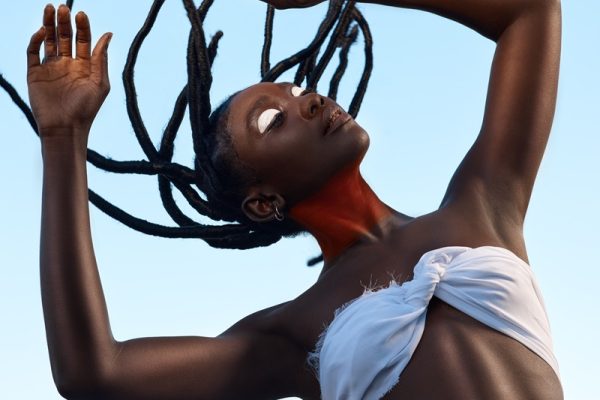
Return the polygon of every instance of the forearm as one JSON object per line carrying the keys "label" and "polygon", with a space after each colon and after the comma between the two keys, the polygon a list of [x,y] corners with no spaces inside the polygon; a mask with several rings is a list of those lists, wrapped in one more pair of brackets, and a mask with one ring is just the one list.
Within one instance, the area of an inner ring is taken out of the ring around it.
{"label": "forearm", "polygon": [[456,21],[472,29],[494,41],[498,41],[504,31],[523,14],[528,12],[555,6],[559,4],[559,0],[359,0],[360,3],[371,3],[406,8],[411,8],[431,12]]}
{"label": "forearm", "polygon": [[88,202],[86,168],[86,134],[64,131],[43,135],[42,150],[44,171],[43,182],[40,263],[42,299],[50,358],[55,381],[60,389],[71,391],[78,385],[88,387],[103,374],[102,367],[112,355],[115,346],[111,335],[106,306],[96,264],[91,237]]}

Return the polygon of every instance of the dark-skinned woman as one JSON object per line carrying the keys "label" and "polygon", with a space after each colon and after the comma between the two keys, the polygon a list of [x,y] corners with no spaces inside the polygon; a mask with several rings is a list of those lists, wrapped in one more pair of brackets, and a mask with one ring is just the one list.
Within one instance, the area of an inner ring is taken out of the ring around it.
{"label": "dark-skinned woman", "polygon": [[[119,342],[112,335],[90,235],[86,170],[86,147],[91,124],[109,90],[106,55],[111,34],[102,35],[92,51],[90,28],[86,14],[76,14],[76,47],[72,48],[73,35],[68,7],[45,7],[42,28],[33,35],[28,50],[29,95],[41,138],[44,171],[41,249],[42,298],[53,377],[62,396],[75,399],[274,399],[293,395],[306,399],[563,399],[543,301],[527,261],[523,224],[531,192],[552,124],[557,90],[561,31],[560,1],[554,0],[376,0],[363,2],[420,9],[454,20],[496,42],[484,118],[479,135],[452,178],[439,208],[426,215],[410,217],[383,203],[362,178],[359,167],[369,145],[368,133],[332,100],[288,83],[260,83],[235,94],[217,117],[217,133],[231,146],[236,158],[227,168],[248,177],[240,188],[239,209],[244,217],[258,224],[291,221],[311,233],[322,247],[325,263],[318,280],[298,298],[249,315],[217,337],[142,338]],[[277,8],[309,7],[323,1],[266,0]],[[380,287],[364,289],[363,282],[386,282]],[[39,54],[43,42],[46,56],[41,62]]]}

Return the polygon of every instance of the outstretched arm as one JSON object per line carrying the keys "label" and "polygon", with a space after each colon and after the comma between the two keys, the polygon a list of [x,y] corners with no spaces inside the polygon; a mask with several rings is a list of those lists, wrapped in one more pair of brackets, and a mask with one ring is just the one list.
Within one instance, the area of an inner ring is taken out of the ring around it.
{"label": "outstretched arm", "polygon": [[[102,35],[92,53],[89,21],[83,12],[76,16],[77,38],[74,58],[71,50],[72,36],[69,9],[63,5],[59,8],[57,26],[54,7],[48,5],[44,12],[44,27],[33,35],[28,50],[28,80],[30,100],[41,137],[44,170],[43,181],[41,245],[40,258],[42,298],[51,365],[54,379],[61,394],[68,399],[91,398],[116,399],[206,399],[275,398],[293,394],[289,391],[301,387],[303,378],[293,372],[301,371],[305,355],[286,339],[257,324],[258,317],[247,319],[217,338],[186,337],[172,338],[141,338],[118,343],[112,337],[107,310],[96,263],[90,229],[86,169],[86,153],[89,130],[96,114],[108,93],[107,50],[111,34]],[[44,42],[45,58],[41,63],[39,52]]]}

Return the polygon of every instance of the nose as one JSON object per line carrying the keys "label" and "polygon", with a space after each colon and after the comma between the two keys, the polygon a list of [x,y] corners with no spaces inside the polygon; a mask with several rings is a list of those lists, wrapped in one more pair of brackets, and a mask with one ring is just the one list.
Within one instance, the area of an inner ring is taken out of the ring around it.
{"label": "nose", "polygon": [[325,100],[324,97],[316,93],[310,93],[300,97],[304,99],[303,112],[305,119],[311,119],[319,115],[321,111],[325,104]]}

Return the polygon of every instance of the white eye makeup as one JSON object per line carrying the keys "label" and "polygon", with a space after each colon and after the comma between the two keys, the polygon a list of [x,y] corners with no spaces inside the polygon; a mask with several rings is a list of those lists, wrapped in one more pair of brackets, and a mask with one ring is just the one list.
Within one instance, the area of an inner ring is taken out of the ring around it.
{"label": "white eye makeup", "polygon": [[269,127],[273,122],[275,118],[281,111],[276,109],[268,109],[263,111],[258,118],[257,122],[259,131],[263,135]]}
{"label": "white eye makeup", "polygon": [[291,91],[292,95],[296,97],[301,96],[306,90],[303,88],[296,86],[292,86]]}
{"label": "white eye makeup", "polygon": [[[263,134],[273,125],[277,117],[281,112],[280,110],[271,108],[264,111],[259,115],[257,122],[259,133]],[[291,94],[295,97],[301,96],[307,92],[304,88],[295,85],[291,87]]]}

